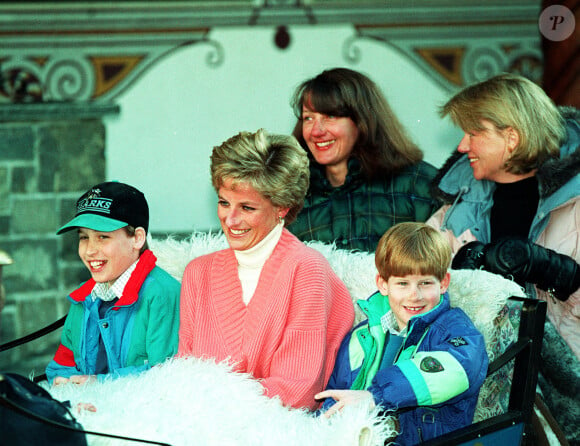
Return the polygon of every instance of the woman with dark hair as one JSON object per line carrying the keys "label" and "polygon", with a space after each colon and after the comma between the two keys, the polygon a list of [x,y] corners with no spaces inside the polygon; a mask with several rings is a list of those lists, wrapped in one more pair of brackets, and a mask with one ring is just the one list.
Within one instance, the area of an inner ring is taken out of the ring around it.
{"label": "woman with dark hair", "polygon": [[340,248],[374,252],[379,239],[388,228],[397,223],[408,221],[425,221],[439,205],[431,196],[429,186],[436,173],[436,169],[422,160],[423,154],[410,139],[376,84],[365,75],[347,68],[334,68],[302,83],[293,94],[292,105],[298,119],[293,134],[308,153],[310,161],[310,184],[303,209],[289,229],[302,241],[316,240],[335,243]]}

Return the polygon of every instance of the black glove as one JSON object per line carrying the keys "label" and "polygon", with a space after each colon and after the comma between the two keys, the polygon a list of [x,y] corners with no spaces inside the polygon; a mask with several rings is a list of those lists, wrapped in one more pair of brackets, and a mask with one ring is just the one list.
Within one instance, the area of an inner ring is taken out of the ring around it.
{"label": "black glove", "polygon": [[462,247],[453,259],[452,268],[457,269],[482,269],[511,279],[523,286],[527,282],[535,284],[540,289],[550,292],[558,299],[565,300],[580,287],[580,265],[570,257],[540,246],[522,238],[511,237],[499,240],[486,245],[480,242],[471,242]]}
{"label": "black glove", "polygon": [[484,258],[486,246],[484,243],[477,241],[468,243],[460,248],[453,258],[451,268],[454,269],[483,269],[484,265]]}

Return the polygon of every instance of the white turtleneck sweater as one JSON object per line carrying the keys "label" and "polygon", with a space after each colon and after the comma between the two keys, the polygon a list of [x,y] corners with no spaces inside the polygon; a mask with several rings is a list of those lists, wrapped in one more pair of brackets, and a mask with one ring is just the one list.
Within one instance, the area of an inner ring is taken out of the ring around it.
{"label": "white turtleneck sweater", "polygon": [[234,250],[235,255],[238,262],[238,275],[241,282],[243,294],[243,300],[246,305],[249,303],[256,289],[263,266],[272,253],[280,238],[284,227],[283,221],[278,224],[258,243],[253,247],[242,251]]}

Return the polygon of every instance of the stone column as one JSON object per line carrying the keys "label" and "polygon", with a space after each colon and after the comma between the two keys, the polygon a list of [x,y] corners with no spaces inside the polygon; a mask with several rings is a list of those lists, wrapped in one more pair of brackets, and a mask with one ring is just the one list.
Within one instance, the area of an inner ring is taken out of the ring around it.
{"label": "stone column", "polygon": [[[77,254],[76,234],[56,235],[56,229],[73,216],[76,199],[91,186],[105,179],[105,125],[103,121],[107,115],[118,113],[118,106],[72,103],[0,105],[0,249],[9,252],[14,264],[4,270],[5,305],[0,317],[0,344],[29,334],[55,321],[68,312],[67,293],[89,277]],[[40,374],[55,351],[60,337],[60,330],[40,339],[0,354],[0,370]]]}

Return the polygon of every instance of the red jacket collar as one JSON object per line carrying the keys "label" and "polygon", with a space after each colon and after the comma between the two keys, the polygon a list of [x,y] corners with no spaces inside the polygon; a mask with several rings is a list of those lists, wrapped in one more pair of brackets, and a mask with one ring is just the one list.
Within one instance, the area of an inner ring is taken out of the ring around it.
{"label": "red jacket collar", "polygon": [[[116,310],[120,307],[130,305],[137,301],[139,291],[143,283],[148,275],[155,266],[157,258],[148,248],[140,257],[136,266],[123,291],[123,294],[112,309]],[[80,287],[70,294],[70,298],[76,302],[82,302],[91,292],[94,287],[96,282],[91,278]]]}

